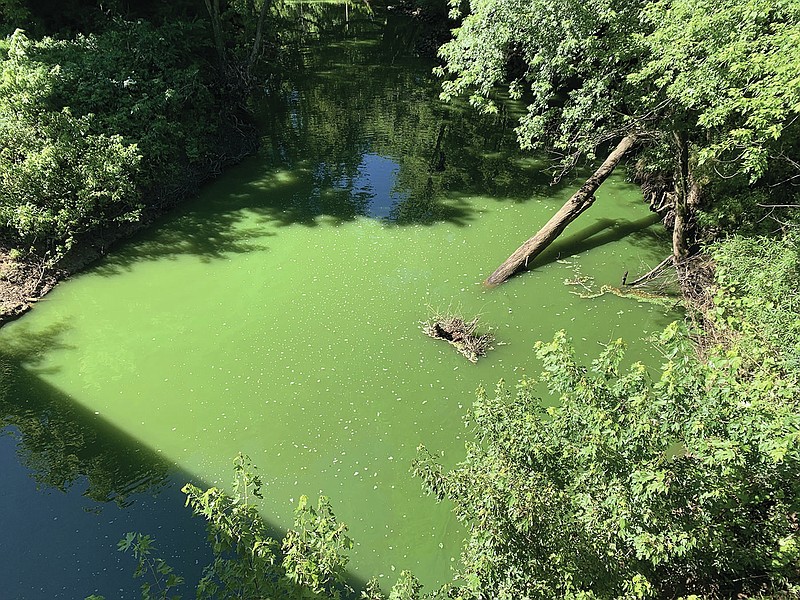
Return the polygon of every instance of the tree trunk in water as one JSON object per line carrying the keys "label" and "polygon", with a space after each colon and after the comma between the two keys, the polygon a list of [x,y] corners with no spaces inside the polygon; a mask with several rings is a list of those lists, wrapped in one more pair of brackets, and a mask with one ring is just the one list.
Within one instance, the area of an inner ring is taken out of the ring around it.
{"label": "tree trunk in water", "polygon": [[628,135],[620,141],[616,148],[612,151],[602,164],[586,182],[548,222],[538,233],[523,244],[486,279],[485,285],[494,286],[501,284],[523,265],[537,256],[549,246],[564,230],[567,226],[594,203],[594,193],[611,173],[624,155],[636,141],[636,135]]}

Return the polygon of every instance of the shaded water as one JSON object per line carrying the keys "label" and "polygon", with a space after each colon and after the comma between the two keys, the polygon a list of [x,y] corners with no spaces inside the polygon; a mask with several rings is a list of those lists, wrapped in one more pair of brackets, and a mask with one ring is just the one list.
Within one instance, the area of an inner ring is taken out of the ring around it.
{"label": "shaded water", "polygon": [[[458,460],[470,435],[461,421],[479,386],[537,371],[531,346],[564,327],[574,338],[580,356],[594,357],[605,341],[622,336],[633,343],[632,354],[655,360],[644,336],[663,327],[672,317],[662,309],[609,295],[589,300],[579,298],[564,280],[590,276],[596,285],[618,284],[625,270],[636,274],[662,259],[669,245],[633,186],[614,176],[599,192],[597,204],[529,272],[496,289],[485,291],[480,282],[567,199],[575,182],[552,188],[542,162],[515,150],[512,114],[482,119],[462,107],[440,105],[428,62],[403,56],[397,43],[403,24],[390,15],[359,37],[330,41],[305,52],[299,76],[267,94],[259,112],[266,133],[261,153],[225,174],[182,208],[87,272],[58,287],[30,315],[0,331],[3,346],[12,350],[18,384],[4,409],[20,445],[42,443],[28,469],[56,489],[62,462],[101,499],[171,490],[158,501],[176,505],[168,473],[205,485],[229,483],[232,457],[241,450],[251,456],[267,482],[264,516],[278,529],[291,525],[291,510],[300,495],[327,494],[357,543],[351,565],[355,578],[382,577],[388,587],[401,569],[412,569],[428,587],[445,581],[458,556],[462,533],[445,506],[426,497],[408,472],[418,444],[424,443],[451,464]],[[448,309],[482,316],[502,344],[476,365],[421,333],[419,322]],[[47,436],[33,434],[77,410],[79,435],[101,435],[105,445],[81,444],[75,452],[47,448]],[[18,566],[21,591],[46,567]],[[189,525],[162,532],[167,540],[194,536]],[[32,407],[29,427],[19,426],[18,406]],[[134,502],[129,513],[147,515],[146,502]],[[41,387],[56,399],[42,404]],[[90,447],[93,459],[80,462]]]}

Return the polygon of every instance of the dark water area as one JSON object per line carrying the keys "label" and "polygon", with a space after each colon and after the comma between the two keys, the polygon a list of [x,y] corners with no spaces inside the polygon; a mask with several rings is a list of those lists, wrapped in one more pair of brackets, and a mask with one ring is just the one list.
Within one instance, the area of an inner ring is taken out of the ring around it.
{"label": "dark water area", "polygon": [[133,580],[134,557],[116,551],[116,543],[129,531],[147,532],[155,537],[160,554],[183,573],[197,579],[211,555],[202,542],[204,535],[203,523],[184,509],[180,488],[188,477],[144,445],[122,434],[29,371],[11,366],[17,361],[35,364],[36,345],[48,343],[40,336],[29,336],[27,348],[4,346],[2,360],[6,370],[3,395],[0,399],[0,508],[3,535],[0,539],[2,597],[13,599],[82,598],[96,592],[108,598],[138,598],[139,583]]}
{"label": "dark water area", "polygon": [[[82,274],[61,285],[26,316],[0,331],[6,389],[0,400],[0,505],[5,535],[0,539],[2,598],[81,598],[96,592],[111,598],[137,598],[133,559],[116,551],[116,541],[130,530],[154,535],[165,559],[192,582],[208,560],[202,524],[183,507],[182,483],[228,486],[233,458],[239,451],[249,454],[267,484],[262,514],[277,533],[292,525],[292,510],[301,495],[326,494],[355,541],[350,570],[355,585],[377,575],[387,590],[403,568],[413,570],[429,590],[449,579],[464,535],[447,506],[425,496],[409,471],[420,442],[441,454],[448,466],[458,461],[471,434],[462,424],[477,387],[536,373],[532,344],[566,328],[583,360],[594,358],[609,340],[624,336],[634,357],[654,366],[659,358],[646,338],[677,316],[668,309],[607,294],[590,298],[574,293],[618,284],[624,271],[644,272],[667,254],[670,242],[632,184],[615,174],[598,192],[596,205],[524,273],[494,291],[482,288],[483,279],[567,200],[579,179],[552,186],[546,159],[518,151],[513,128],[520,107],[508,102],[497,115],[479,117],[468,106],[441,104],[431,62],[408,51],[420,34],[419,25],[391,11],[359,4],[295,3],[282,9],[299,24],[296,38],[304,44],[292,58],[292,75],[267,81],[255,109],[264,134],[261,151],[204,188],[201,194]],[[420,332],[420,322],[447,309],[481,315],[502,343],[476,365]]]}

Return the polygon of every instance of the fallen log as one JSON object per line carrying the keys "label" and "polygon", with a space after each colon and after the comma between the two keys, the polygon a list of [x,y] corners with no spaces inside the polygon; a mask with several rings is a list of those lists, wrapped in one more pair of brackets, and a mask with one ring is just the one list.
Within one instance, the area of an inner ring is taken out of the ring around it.
{"label": "fallen log", "polygon": [[622,139],[601,165],[583,185],[544,226],[539,232],[524,243],[508,258],[485,280],[484,284],[488,286],[495,286],[504,282],[524,264],[526,265],[543,251],[563,232],[566,227],[593,204],[595,200],[594,193],[613,171],[616,166],[627,151],[632,147],[636,140],[636,135],[629,135]]}

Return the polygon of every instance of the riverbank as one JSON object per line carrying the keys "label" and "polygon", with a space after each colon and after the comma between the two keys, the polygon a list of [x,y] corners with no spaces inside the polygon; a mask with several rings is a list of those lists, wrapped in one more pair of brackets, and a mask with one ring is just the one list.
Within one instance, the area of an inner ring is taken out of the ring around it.
{"label": "riverbank", "polygon": [[225,170],[257,151],[260,144],[259,134],[255,127],[238,130],[236,135],[227,137],[214,158],[208,161],[202,170],[197,167],[188,169],[185,177],[176,182],[165,183],[159,190],[152,190],[150,194],[161,198],[149,206],[138,221],[100,231],[77,242],[64,257],[53,263],[45,257],[35,253],[21,255],[19,251],[5,244],[0,244],[0,327],[24,315],[60,282],[86,268],[106,255],[116,244],[129,238],[134,234],[148,227],[158,218],[166,214],[179,204],[195,196],[202,185],[216,178]]}
{"label": "riverbank", "polygon": [[3,247],[0,251],[0,325],[17,318],[28,311],[34,304],[51,290],[65,275],[59,274],[58,270],[50,268],[40,263],[39,258],[15,258],[14,251]]}

